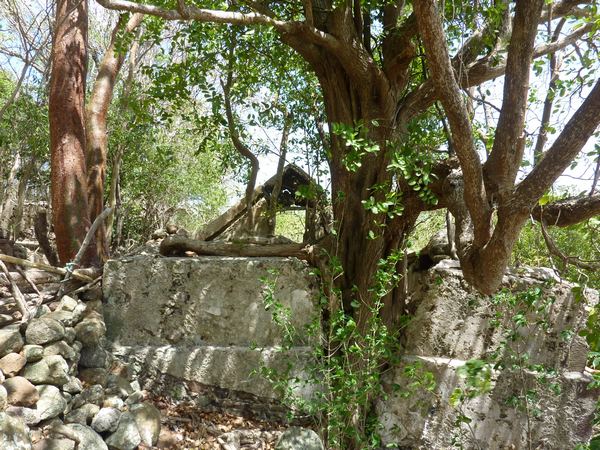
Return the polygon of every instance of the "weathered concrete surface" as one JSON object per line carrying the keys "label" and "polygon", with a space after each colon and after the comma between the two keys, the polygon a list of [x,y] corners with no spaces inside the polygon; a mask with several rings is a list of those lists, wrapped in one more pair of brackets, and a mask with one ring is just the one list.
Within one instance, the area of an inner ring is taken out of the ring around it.
{"label": "weathered concrete surface", "polygon": [[[277,281],[275,297],[291,311],[291,324],[300,332],[316,315],[314,303],[317,298],[316,281],[305,264],[294,258],[229,258],[221,257],[179,258],[147,257],[143,256],[109,261],[105,266],[103,285],[108,339],[121,345],[186,346],[206,345],[221,346],[251,346],[265,347],[282,344],[281,329],[273,322],[270,311],[264,310],[262,277]],[[300,333],[299,343],[308,338],[306,333]],[[269,274],[269,270],[276,270],[278,275]]]}
{"label": "weathered concrete surface", "polygon": [[[405,353],[402,364],[385,374],[384,381],[389,397],[380,401],[377,407],[383,426],[384,443],[396,443],[403,448],[438,450],[452,448],[457,441],[465,448],[497,449],[528,448],[561,449],[572,448],[590,438],[592,421],[599,393],[598,389],[587,389],[591,377],[584,372],[588,348],[585,340],[577,334],[585,325],[590,306],[598,302],[598,292],[588,290],[583,299],[571,285],[556,283],[548,272],[541,270],[527,270],[521,274],[511,274],[505,278],[506,285],[516,289],[542,288],[543,292],[517,303],[485,298],[475,293],[464,281],[454,261],[443,261],[425,274],[415,288],[409,307],[413,309],[414,319],[407,328],[403,338]],[[469,359],[483,360],[502,370],[492,370],[491,389],[488,393],[451,406],[450,397],[455,389],[467,387],[466,379],[457,372]],[[423,388],[410,389],[410,385],[428,372],[433,374],[437,386],[432,393]],[[404,368],[416,362],[420,365],[417,378],[407,377]],[[520,327],[515,325],[515,317],[523,311],[530,325]],[[522,400],[528,392],[531,398],[527,404]],[[467,418],[461,423],[456,421],[462,416]],[[543,370],[547,378],[540,377]]]}
{"label": "weathered concrete surface", "polygon": [[[263,378],[251,373],[263,367],[284,370],[288,362],[294,361],[294,373],[300,375],[311,351],[305,346],[319,337],[305,332],[305,327],[318,318],[318,311],[315,305],[318,298],[317,281],[311,274],[307,265],[293,258],[226,258],[222,257],[174,258],[143,256],[109,261],[105,266],[103,287],[106,304],[104,308],[108,339],[113,342],[113,351],[133,364],[140,374],[162,373],[186,380],[228,389],[244,391],[258,396],[272,398],[276,396],[270,384]],[[266,278],[275,284],[274,298],[289,310],[290,323],[299,333],[294,350],[285,354],[278,348],[284,340],[281,328],[274,324],[270,311],[265,310],[264,295],[265,284],[260,278]]]}

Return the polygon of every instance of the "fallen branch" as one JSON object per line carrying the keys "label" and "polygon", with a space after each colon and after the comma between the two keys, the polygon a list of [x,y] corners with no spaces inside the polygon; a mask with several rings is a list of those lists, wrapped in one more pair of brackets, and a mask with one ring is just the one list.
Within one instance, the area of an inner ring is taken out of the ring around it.
{"label": "fallen branch", "polygon": [[0,262],[0,268],[4,273],[10,282],[11,290],[14,299],[22,315],[21,321],[24,323],[29,321],[32,315],[29,309],[26,301],[23,295],[19,289],[17,285],[12,279],[9,271],[7,267],[2,260]]}
{"label": "fallen branch", "polygon": [[[48,272],[57,274],[65,276],[68,272],[66,269],[52,266],[47,264],[33,262],[23,259],[7,255],[0,253],[0,261],[4,262],[42,270]],[[72,277],[81,281],[88,282],[94,281],[94,278],[87,275],[78,270],[74,270],[72,273]]]}
{"label": "fallen branch", "polygon": [[161,255],[166,256],[184,256],[186,252],[193,252],[199,255],[211,256],[252,257],[293,257],[313,263],[314,255],[314,246],[303,244],[260,244],[229,242],[201,241],[183,237],[184,236],[168,236],[161,242],[159,250]]}

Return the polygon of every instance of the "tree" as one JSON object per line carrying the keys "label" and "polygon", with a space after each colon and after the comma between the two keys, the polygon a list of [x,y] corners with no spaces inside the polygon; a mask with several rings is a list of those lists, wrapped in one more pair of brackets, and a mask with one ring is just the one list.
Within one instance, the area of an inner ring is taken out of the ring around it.
{"label": "tree", "polygon": [[[86,157],[85,110],[84,106],[86,89],[88,8],[87,1],[59,0],[56,6],[56,25],[53,43],[49,98],[50,145],[51,151],[51,182],[53,217],[57,248],[60,261],[65,263],[71,260],[79,250],[90,224],[88,213]],[[95,259],[93,253],[88,253],[87,262]]]}
{"label": "tree", "polygon": [[[419,0],[412,3],[304,1],[301,7],[282,3],[242,2],[226,10],[203,9],[179,0],[175,9],[125,0],[99,0],[104,7],[154,15],[164,19],[271,28],[283,43],[293,49],[308,63],[320,83],[330,132],[330,155],[334,216],[337,228],[337,255],[344,270],[339,282],[346,307],[355,298],[362,303],[359,320],[367,319],[372,298],[369,290],[379,261],[399,250],[421,211],[447,207],[457,219],[456,245],[466,279],[483,293],[493,293],[499,285],[517,236],[537,201],[574,159],[595,130],[600,120],[600,82],[596,82],[537,166],[519,183],[516,176],[525,152],[524,125],[528,103],[530,68],[533,60],[573,44],[594,33],[593,9],[585,6],[590,2],[567,0],[549,3],[542,0],[512,4],[505,1],[454,4],[441,11],[434,0]],[[504,75],[502,104],[489,156],[483,163],[477,149],[463,90]],[[399,156],[398,151],[416,122],[431,115],[431,106],[441,103],[459,163],[451,159],[434,160],[415,149]],[[539,24],[565,17],[583,18],[583,22],[556,41],[536,45]],[[391,316],[396,300],[392,294],[386,301],[387,314]],[[585,209],[584,218],[597,213],[598,207]],[[401,202],[402,214],[393,212]]]}

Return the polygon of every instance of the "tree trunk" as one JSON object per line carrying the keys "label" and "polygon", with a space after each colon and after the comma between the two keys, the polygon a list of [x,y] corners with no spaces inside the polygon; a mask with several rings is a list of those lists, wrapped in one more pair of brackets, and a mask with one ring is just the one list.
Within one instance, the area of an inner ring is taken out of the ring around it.
{"label": "tree trunk", "polygon": [[[110,43],[105,53],[98,72],[86,110],[87,143],[86,165],[88,180],[88,187],[87,194],[91,223],[104,210],[104,184],[106,176],[107,144],[107,116],[113,93],[116,80],[125,58],[125,52],[116,52],[117,35],[123,24],[125,16],[121,16],[112,32]],[[96,234],[96,251],[102,260],[107,259],[109,250],[106,238],[106,228],[103,223]],[[125,33],[131,33],[142,23],[143,14],[133,14],[125,27]]]}
{"label": "tree trunk", "polygon": [[[88,7],[87,0],[58,0],[56,8],[56,26],[52,54],[52,66],[49,91],[49,111],[51,162],[51,182],[53,217],[57,248],[61,264],[67,263],[74,257],[82,243],[90,226],[87,196],[86,149],[86,140],[84,110],[84,103],[86,87],[87,57]],[[85,259],[84,263],[98,263],[98,255],[93,252],[96,246],[90,246],[90,252]]]}
{"label": "tree trunk", "polygon": [[35,157],[31,157],[30,159],[23,169],[19,181],[17,197],[17,203],[13,215],[13,225],[14,239],[16,240],[20,238],[23,217],[23,213],[27,189],[27,185],[35,166],[36,162]]}
{"label": "tree trunk", "polygon": [[18,202],[19,178],[19,173],[22,167],[22,161],[20,152],[16,152],[13,163],[7,182],[6,187],[0,208],[0,236],[4,235],[4,236],[9,237],[13,214]]}

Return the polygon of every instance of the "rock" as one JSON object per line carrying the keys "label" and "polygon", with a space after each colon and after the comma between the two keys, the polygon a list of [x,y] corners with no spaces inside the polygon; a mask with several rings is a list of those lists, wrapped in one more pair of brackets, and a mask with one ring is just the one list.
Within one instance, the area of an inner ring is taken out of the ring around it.
{"label": "rock", "polygon": [[76,338],[78,340],[85,346],[95,346],[99,344],[102,337],[105,335],[106,329],[104,321],[101,315],[95,312],[93,312],[75,326]]}
{"label": "rock", "polygon": [[75,341],[76,335],[75,329],[72,327],[65,327],[65,335],[64,339],[67,343],[71,344]]}
{"label": "rock", "polygon": [[65,360],[73,360],[77,357],[77,353],[66,341],[62,340],[53,343],[49,345],[44,348],[44,356],[58,355],[62,356]]}
{"label": "rock", "polygon": [[38,344],[40,345],[60,340],[64,338],[65,332],[64,326],[58,321],[51,318],[44,317],[37,319],[33,319],[29,324],[25,333],[26,340],[28,344]]}
{"label": "rock", "polygon": [[[108,432],[112,432],[116,431],[120,418],[122,414],[118,409],[109,407],[107,408],[103,408],[96,414],[92,420],[91,425],[93,429],[99,433]],[[139,428],[139,422],[138,425]]]}
{"label": "rock", "polygon": [[0,369],[6,377],[12,377],[18,374],[20,370],[24,367],[27,362],[25,356],[17,353],[9,353],[0,359]]}
{"label": "rock", "polygon": [[142,441],[138,428],[134,419],[130,413],[123,413],[121,417],[116,431],[106,439],[106,443],[111,449],[120,450],[134,450]]}
{"label": "rock", "polygon": [[57,387],[50,385],[41,385],[36,387],[40,397],[39,401],[37,403],[37,409],[41,420],[45,420],[53,418],[63,413],[67,406],[67,402],[63,397],[60,391]]}
{"label": "rock", "polygon": [[34,316],[36,318],[40,318],[45,315],[51,312],[51,309],[46,305],[42,305],[36,309]]}
{"label": "rock", "polygon": [[157,443],[161,427],[161,418],[160,411],[153,405],[149,403],[144,403],[130,407],[130,411],[137,425],[143,444],[149,447],[153,446]]}
{"label": "rock", "polygon": [[97,284],[80,294],[81,299],[87,301],[85,302],[94,301],[101,301],[103,297],[102,294],[102,287]]}
{"label": "rock", "polygon": [[90,424],[94,416],[99,412],[100,408],[98,405],[87,403],[76,409],[74,409],[65,416],[65,423],[76,423],[84,425]]}
{"label": "rock", "polygon": [[78,303],[78,301],[67,295],[64,295],[61,299],[58,306],[57,306],[56,310],[63,311],[71,312],[77,307]]}
{"label": "rock", "polygon": [[70,424],[65,426],[71,429],[76,435],[80,440],[80,442],[78,446],[78,450],[108,450],[107,446],[101,437],[91,428],[87,426],[79,424]]}
{"label": "rock", "polygon": [[28,344],[23,347],[22,352],[25,357],[27,362],[34,362],[38,361],[42,359],[44,355],[44,348],[40,345],[32,344]]}
{"label": "rock", "polygon": [[47,438],[41,440],[34,444],[32,450],[75,450],[75,442],[69,439],[57,439]]}
{"label": "rock", "polygon": [[49,319],[53,319],[59,322],[66,327],[72,327],[80,321],[81,317],[81,312],[79,317],[75,316],[73,312],[66,311],[60,310],[56,310],[47,314],[42,318]]}
{"label": "rock", "polygon": [[281,435],[275,447],[276,450],[324,450],[324,446],[319,436],[313,430],[299,427],[291,427]]}
{"label": "rock", "polygon": [[63,391],[61,394],[67,403],[70,403],[73,397],[72,394],[68,393]]}
{"label": "rock", "polygon": [[34,385],[25,378],[20,376],[16,376],[5,381],[4,386],[6,388],[8,395],[8,401],[11,405],[18,406],[23,406],[30,407],[35,405],[39,399],[39,394]]}
{"label": "rock", "polygon": [[0,449],[5,450],[30,450],[31,448],[30,432],[28,428],[22,421],[3,412],[0,412]]}
{"label": "rock", "polygon": [[5,379],[5,377],[1,369],[0,372],[0,384],[4,383]]}
{"label": "rock", "polygon": [[23,370],[22,375],[34,384],[51,384],[61,386],[69,381],[69,374],[68,376],[69,366],[61,355],[52,355],[44,357],[41,361],[33,363],[27,364]]}
{"label": "rock", "polygon": [[0,330],[0,358],[12,352],[19,352],[23,346],[24,342],[19,329],[19,325],[10,325]]}
{"label": "rock", "polygon": [[107,351],[100,346],[94,346],[92,347],[87,347],[83,348],[81,352],[81,356],[79,361],[79,365],[84,368],[107,368],[107,363],[109,356]]}
{"label": "rock", "polygon": [[110,392],[120,396],[122,398],[126,398],[130,395],[135,391],[132,386],[127,379],[121,376],[111,374],[108,378],[107,388]]}
{"label": "rock", "polygon": [[25,424],[30,425],[37,425],[40,421],[39,413],[37,409],[29,408],[18,406],[9,406],[5,412],[11,416],[17,418],[21,419]]}
{"label": "rock", "polygon": [[237,430],[219,435],[217,439],[223,450],[241,450],[241,435]]}
{"label": "rock", "polygon": [[110,396],[105,398],[103,405],[103,407],[121,409],[125,404],[125,403],[120,397],[116,396]]}
{"label": "rock", "polygon": [[0,327],[2,327],[7,324],[11,323],[14,319],[12,315],[4,314],[0,314]]}
{"label": "rock", "polygon": [[8,405],[8,394],[6,389],[4,386],[0,385],[0,412],[4,411]]}
{"label": "rock", "polygon": [[145,398],[147,394],[143,391],[137,391],[133,393],[125,400],[126,405],[131,405],[142,402]]}
{"label": "rock", "polygon": [[77,377],[71,376],[69,380],[66,384],[63,385],[62,390],[70,394],[75,394],[79,393],[83,390],[83,386],[81,382]]}
{"label": "rock", "polygon": [[101,385],[94,385],[84,389],[81,393],[75,396],[72,401],[71,405],[73,409],[79,408],[81,406],[86,403],[94,404],[99,406],[103,404],[105,396],[104,391]]}
{"label": "rock", "polygon": [[79,379],[83,382],[89,385],[98,384],[103,386],[107,386],[108,370],[101,368],[89,368],[80,371],[79,375]]}

